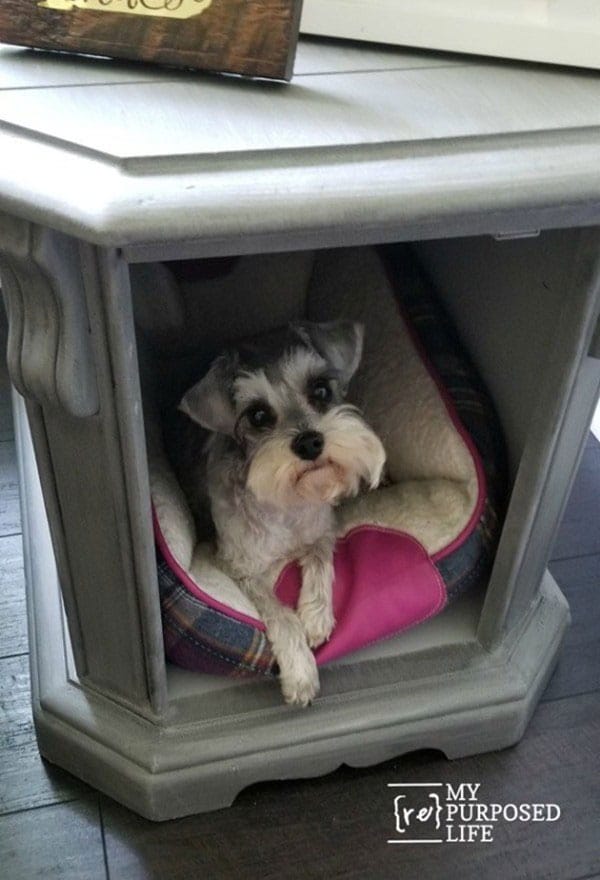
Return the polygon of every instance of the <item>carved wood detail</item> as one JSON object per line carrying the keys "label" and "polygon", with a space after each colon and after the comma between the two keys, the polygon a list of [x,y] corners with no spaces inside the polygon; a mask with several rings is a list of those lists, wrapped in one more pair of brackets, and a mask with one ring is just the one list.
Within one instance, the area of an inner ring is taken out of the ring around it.
{"label": "carved wood detail", "polygon": [[78,245],[75,240],[54,231],[40,228],[26,222],[0,215],[0,274],[9,321],[7,360],[11,380],[20,393],[42,405],[59,406],[75,417],[88,417],[98,412],[99,402],[94,361],[90,343],[90,330],[80,269]]}

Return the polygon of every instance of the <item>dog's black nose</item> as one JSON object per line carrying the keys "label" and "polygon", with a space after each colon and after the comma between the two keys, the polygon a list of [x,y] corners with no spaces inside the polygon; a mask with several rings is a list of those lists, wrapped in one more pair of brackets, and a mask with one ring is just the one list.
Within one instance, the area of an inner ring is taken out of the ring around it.
{"label": "dog's black nose", "polygon": [[306,431],[297,435],[294,439],[291,446],[292,450],[300,459],[308,461],[313,461],[317,459],[322,452],[324,447],[324,438],[321,433],[314,431]]}

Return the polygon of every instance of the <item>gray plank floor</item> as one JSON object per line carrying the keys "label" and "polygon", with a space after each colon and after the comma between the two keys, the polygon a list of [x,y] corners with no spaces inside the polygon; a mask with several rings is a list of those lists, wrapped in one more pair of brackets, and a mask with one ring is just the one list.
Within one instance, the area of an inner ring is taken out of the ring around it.
{"label": "gray plank floor", "polygon": [[[450,871],[460,872],[461,879],[582,880],[600,876],[600,791],[598,765],[600,738],[600,444],[591,436],[553,554],[552,571],[572,604],[573,624],[565,642],[562,658],[521,744],[504,751],[451,762],[433,752],[421,752],[365,770],[343,769],[319,779],[255,785],[243,792],[230,810],[157,825],[143,820],[63,772],[44,763],[37,754],[29,704],[28,658],[16,470],[6,373],[0,368],[0,872],[2,880],[28,880],[37,876],[86,880],[125,880],[193,878],[276,878],[402,880],[446,878]],[[563,815],[556,824],[505,823],[498,828],[493,843],[393,847],[385,842],[392,830],[391,800],[387,782],[480,782],[480,800],[499,803],[552,802],[560,805]]]}

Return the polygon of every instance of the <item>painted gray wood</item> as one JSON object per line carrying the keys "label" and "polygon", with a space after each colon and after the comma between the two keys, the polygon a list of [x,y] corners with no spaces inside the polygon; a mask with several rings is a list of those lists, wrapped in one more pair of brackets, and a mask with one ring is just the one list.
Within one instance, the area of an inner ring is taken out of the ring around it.
{"label": "painted gray wood", "polygon": [[0,215],[0,270],[3,280],[2,290],[9,322],[7,357],[10,379],[19,392],[42,404],[61,407],[74,417],[92,416],[99,409],[96,379],[89,339],[90,331],[88,315],[81,292],[81,282],[76,242],[53,232],[34,227],[14,218]]}
{"label": "painted gray wood", "polygon": [[[477,238],[416,245],[415,249],[427,274],[431,277],[494,400],[507,440],[511,478],[515,478],[528,441],[535,413],[544,406],[540,399],[540,387],[545,380],[550,362],[557,361],[557,369],[561,367],[557,338],[562,332],[561,313],[570,309],[570,298],[567,294],[576,257],[578,238],[574,233],[548,232],[535,238],[501,242]],[[587,294],[588,286],[582,285],[582,294]]]}
{"label": "painted gray wood", "polygon": [[[92,84],[112,85],[122,82],[138,82],[157,77],[156,67],[119,61],[115,59],[97,58],[34,50],[0,44],[0,90],[60,87],[67,85],[82,87]],[[164,78],[176,77],[177,73],[164,68],[163,73]]]}
{"label": "painted gray wood", "polygon": [[[393,69],[385,52],[371,72],[333,72],[348,62],[325,48],[311,59],[312,70],[286,90],[233,81],[157,76],[142,82],[45,87],[43,65],[28,74],[27,87],[0,90],[0,207],[6,212],[0,228],[0,254],[10,316],[9,367],[27,403],[19,402],[17,441],[24,501],[25,565],[31,621],[33,706],[41,754],[150,818],[161,819],[228,805],[245,786],[260,780],[321,774],[345,762],[361,767],[419,747],[438,748],[451,758],[504,747],[520,739],[553,668],[568,621],[566,602],[544,566],[582,445],[599,366],[588,354],[599,306],[594,272],[599,257],[598,232],[561,232],[521,246],[486,242],[481,235],[592,225],[600,220],[600,87],[592,76],[491,64]],[[165,670],[158,609],[128,261],[395,240],[445,239],[475,233],[477,242],[456,241],[451,271],[439,240],[427,254],[428,267],[443,266],[440,285],[492,387],[506,425],[515,481],[511,510],[481,621],[474,606],[463,603],[440,625],[324,671],[322,696],[309,712],[289,712],[273,683],[217,683]],[[548,295],[528,284],[548,270],[555,286]],[[502,368],[501,337],[520,367],[512,373]],[[0,82],[13,71],[11,58],[0,58]],[[545,357],[559,325],[562,345]],[[71,643],[65,638],[61,594],[67,611]],[[479,287],[458,283],[479,270]],[[538,375],[540,412],[532,412]],[[26,406],[37,466],[25,422]]]}
{"label": "painted gray wood", "polygon": [[[99,254],[62,235],[21,222],[1,221],[0,268],[9,317],[8,366],[15,385],[25,393],[50,521],[55,555],[70,628],[78,675],[148,713],[159,704],[165,678],[159,611],[155,600],[156,580],[139,390],[133,363],[135,358],[126,266],[109,254]],[[53,561],[47,560],[48,576],[52,576]],[[122,376],[114,393],[114,376]],[[140,583],[145,593],[137,595]]]}
{"label": "painted gray wood", "polygon": [[[490,63],[463,66],[302,76],[287,89],[224,79],[186,77],[164,81],[162,70],[146,82],[46,89],[44,67],[40,59],[39,86],[0,91],[1,147],[5,158],[0,173],[0,207],[100,244],[143,248],[150,242],[172,246],[171,254],[192,255],[191,243],[203,237],[203,253],[232,249],[243,233],[243,248],[258,250],[391,239],[583,224],[598,221],[598,79],[585,74]],[[14,77],[14,55],[0,58],[0,79]],[[227,187],[212,173],[225,160],[229,173]],[[323,69],[333,66],[327,44],[321,48]],[[369,232],[376,217],[378,230]]]}
{"label": "painted gray wood", "polygon": [[[105,618],[108,631],[114,626],[115,604],[123,606],[122,646],[114,654],[114,682],[121,681],[124,658],[123,649],[128,650],[142,671],[144,697],[148,699],[152,712],[164,713],[166,701],[164,653],[160,612],[157,600],[158,589],[141,395],[128,267],[120,252],[81,245],[82,270],[88,301],[95,328],[100,331],[94,340],[95,355],[102,377],[101,393],[105,449],[104,453],[110,480],[111,504],[105,511],[109,526],[107,545],[101,553],[113,558],[116,545],[122,548],[119,559],[120,570],[105,583],[102,601],[106,602],[106,590],[114,591],[113,610]],[[96,469],[101,457],[92,455],[89,469]],[[100,647],[98,658],[101,666],[104,647]],[[139,635],[128,646],[133,630]],[[90,496],[93,504],[97,497],[93,491]],[[70,466],[65,459],[65,470]]]}
{"label": "painted gray wood", "polygon": [[[0,120],[13,130],[71,145],[117,160],[175,158],[183,164],[187,156],[203,164],[212,157],[234,154],[258,154],[289,151],[347,149],[362,146],[437,141],[450,138],[477,138],[547,130],[559,118],[559,129],[593,128],[600,126],[600,82],[590,75],[534,70],[525,75],[523,70],[480,64],[475,67],[424,68],[307,76],[297,84],[271,90],[261,83],[247,83],[229,79],[179,80],[116,84],[109,89],[91,84],[86,88],[7,90],[0,92]],[[158,112],[147,113],[151,101]]]}
{"label": "painted gray wood", "polygon": [[505,524],[481,620],[479,636],[485,643],[499,638],[503,628],[519,622],[536,593],[583,449],[600,389],[600,362],[587,356],[600,305],[600,239],[595,230],[583,233],[546,233],[538,239],[496,243],[475,240],[422,245],[418,248],[426,269],[434,279],[497,404],[508,446],[513,487]]}

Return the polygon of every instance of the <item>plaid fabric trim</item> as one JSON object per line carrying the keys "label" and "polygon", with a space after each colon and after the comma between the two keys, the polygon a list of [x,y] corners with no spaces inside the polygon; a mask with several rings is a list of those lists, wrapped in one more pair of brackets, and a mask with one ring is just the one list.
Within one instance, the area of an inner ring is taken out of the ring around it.
{"label": "plaid fabric trim", "polygon": [[[456,331],[425,275],[412,254],[411,283],[395,289],[400,306],[410,322],[443,386],[449,394],[459,418],[473,441],[482,461],[487,483],[487,494],[482,515],[476,527],[460,547],[435,564],[447,587],[448,601],[452,601],[468,589],[480,584],[489,577],[499,536],[506,503],[507,471],[506,454],[502,431],[495,409],[484,385],[461,343]],[[406,249],[402,247],[383,247],[381,251],[393,281],[395,265],[406,274]]]}
{"label": "plaid fabric trim", "polygon": [[177,576],[159,555],[157,563],[165,649],[167,658],[176,665],[197,672],[238,677],[246,677],[259,675],[274,676],[276,672],[272,650],[264,632],[208,606],[194,596],[182,585]]}
{"label": "plaid fabric trim", "polygon": [[[505,501],[506,473],[504,446],[497,416],[485,389],[462,347],[453,326],[423,275],[416,270],[414,282],[396,291],[400,305],[408,318],[441,381],[450,395],[460,419],[473,440],[482,460],[487,480],[488,495],[480,521],[460,547],[435,564],[445,583],[449,602],[488,577],[498,539]],[[276,676],[277,668],[269,643],[263,631],[212,608],[190,594],[158,553],[157,565],[166,659],[179,666],[196,672],[237,677]],[[406,250],[392,246],[380,249],[393,281],[395,264],[406,271]]]}

